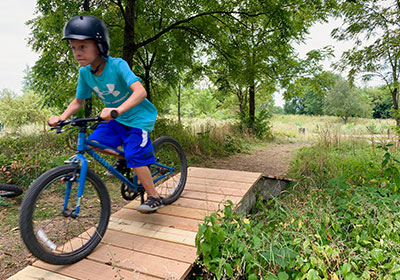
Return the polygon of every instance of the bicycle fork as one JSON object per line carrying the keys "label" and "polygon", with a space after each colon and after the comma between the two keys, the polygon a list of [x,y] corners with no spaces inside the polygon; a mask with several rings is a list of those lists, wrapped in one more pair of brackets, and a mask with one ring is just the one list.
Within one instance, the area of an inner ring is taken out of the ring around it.
{"label": "bicycle fork", "polygon": [[[88,167],[88,162],[86,158],[81,154],[77,154],[70,163],[75,166],[75,171],[72,177],[67,180],[65,194],[64,199],[64,203],[62,213],[64,217],[70,217],[75,218],[79,215],[81,203],[82,198],[84,190],[86,178]],[[79,173],[79,181],[76,205],[75,209],[69,210],[68,205],[71,193],[73,181],[77,181],[75,180]],[[80,168],[78,167],[80,162]]]}

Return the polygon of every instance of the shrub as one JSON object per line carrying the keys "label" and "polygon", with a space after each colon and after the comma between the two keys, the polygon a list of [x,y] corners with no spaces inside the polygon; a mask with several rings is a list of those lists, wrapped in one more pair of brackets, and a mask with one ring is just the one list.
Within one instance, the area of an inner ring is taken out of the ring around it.
{"label": "shrub", "polygon": [[[209,278],[226,279],[400,279],[400,238],[398,234],[400,227],[398,216],[400,209],[400,193],[398,189],[398,175],[396,154],[391,145],[383,145],[377,150],[363,143],[341,142],[339,146],[322,144],[302,149],[291,172],[298,180],[295,185],[276,199],[264,201],[260,197],[252,215],[241,216],[233,212],[232,204],[204,219],[204,224],[200,226],[196,239],[196,246],[201,257],[199,263],[207,272]],[[376,164],[376,157],[383,159]]]}

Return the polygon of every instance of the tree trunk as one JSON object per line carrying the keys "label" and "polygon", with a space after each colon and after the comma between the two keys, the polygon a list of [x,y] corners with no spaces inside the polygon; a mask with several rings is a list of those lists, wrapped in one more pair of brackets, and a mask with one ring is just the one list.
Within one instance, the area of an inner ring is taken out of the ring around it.
{"label": "tree trunk", "polygon": [[130,67],[131,68],[132,68],[133,62],[133,58],[136,51],[135,40],[134,42],[135,36],[134,26],[135,8],[135,0],[127,0],[127,3],[124,12],[125,19],[124,34],[124,38],[123,51],[122,58],[127,62]]}
{"label": "tree trunk", "polygon": [[147,98],[150,102],[151,101],[151,97],[150,82],[150,68],[147,68],[146,66],[145,70],[145,74],[144,81],[145,87],[147,94]]}
{"label": "tree trunk", "polygon": [[[89,118],[92,114],[92,108],[93,104],[92,97],[89,98],[85,100],[84,112],[85,118]],[[84,11],[90,12],[90,0],[84,0],[83,7]]]}
{"label": "tree trunk", "polygon": [[252,128],[254,127],[255,117],[255,87],[254,80],[253,82],[249,89],[249,115],[250,127]]}
{"label": "tree trunk", "polygon": [[181,84],[179,80],[178,85],[178,105],[177,103],[178,109],[178,113],[177,111],[178,117],[178,124],[181,124]]}
{"label": "tree trunk", "polygon": [[398,102],[398,86],[395,86],[393,91],[391,92],[393,101],[393,107],[395,114],[396,126],[399,127],[400,125],[399,107]]}

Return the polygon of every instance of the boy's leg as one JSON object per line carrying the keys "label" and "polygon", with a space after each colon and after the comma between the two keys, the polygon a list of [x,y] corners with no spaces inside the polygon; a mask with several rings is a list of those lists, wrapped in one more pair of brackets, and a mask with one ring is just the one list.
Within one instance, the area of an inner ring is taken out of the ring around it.
{"label": "boy's leg", "polygon": [[156,159],[155,159],[153,147],[149,136],[149,132],[135,128],[126,128],[126,134],[123,138],[124,145],[125,157],[127,163],[127,167],[133,169],[144,188],[147,194],[147,200],[141,205],[137,207],[137,211],[149,213],[154,212],[159,208],[163,207],[162,200],[156,191],[148,165],[155,163]]}
{"label": "boy's leg", "polygon": [[144,188],[148,196],[156,198],[160,198],[155,188],[150,171],[148,167],[147,166],[143,166],[141,167],[134,167],[133,170],[135,172]]}

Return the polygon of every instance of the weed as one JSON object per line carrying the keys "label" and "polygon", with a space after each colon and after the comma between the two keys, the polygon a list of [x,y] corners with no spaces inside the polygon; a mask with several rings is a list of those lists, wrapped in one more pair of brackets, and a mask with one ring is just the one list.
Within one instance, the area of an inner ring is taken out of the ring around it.
{"label": "weed", "polygon": [[[291,176],[296,177],[297,183],[276,199],[265,201],[259,199],[252,215],[242,216],[234,213],[230,204],[223,210],[205,218],[204,224],[200,226],[196,241],[196,245],[201,258],[199,262],[208,272],[208,278],[226,279],[399,279],[400,275],[400,238],[398,234],[400,223],[398,216],[400,212],[400,195],[398,191],[398,164],[397,155],[390,144],[381,145],[377,150],[365,141],[357,142],[343,139],[339,141],[327,135],[325,143],[320,142],[312,147],[304,148],[300,151],[291,171]],[[375,161],[381,154],[382,162]]]}

